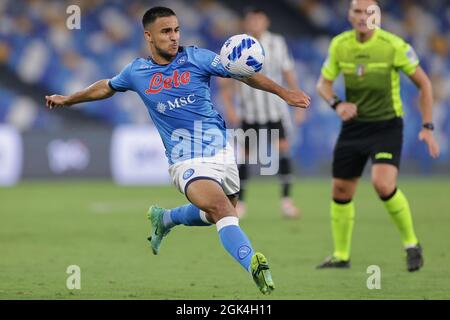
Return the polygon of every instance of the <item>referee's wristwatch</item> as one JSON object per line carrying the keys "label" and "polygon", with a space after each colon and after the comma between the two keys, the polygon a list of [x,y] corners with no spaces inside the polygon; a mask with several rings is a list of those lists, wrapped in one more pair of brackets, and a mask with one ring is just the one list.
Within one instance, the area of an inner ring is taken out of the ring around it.
{"label": "referee's wristwatch", "polygon": [[434,130],[434,124],[432,123],[425,123],[421,126],[424,128],[432,131]]}
{"label": "referee's wristwatch", "polygon": [[337,106],[341,103],[343,102],[339,97],[335,95],[334,97],[329,100],[328,99],[328,103],[332,109],[336,110]]}

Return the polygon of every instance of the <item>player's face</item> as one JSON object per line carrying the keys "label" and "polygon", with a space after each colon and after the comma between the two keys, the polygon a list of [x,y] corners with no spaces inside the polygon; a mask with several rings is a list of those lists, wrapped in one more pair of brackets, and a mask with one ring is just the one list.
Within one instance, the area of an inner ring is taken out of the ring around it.
{"label": "player's face", "polygon": [[367,9],[372,5],[378,4],[372,0],[353,0],[351,4],[348,17],[350,22],[355,30],[360,33],[367,33],[371,31],[368,26],[368,19],[372,13]]}
{"label": "player's face", "polygon": [[245,18],[244,21],[244,27],[246,32],[255,37],[258,37],[268,29],[269,25],[269,20],[267,16],[265,14],[261,13],[248,13]]}
{"label": "player's face", "polygon": [[162,17],[158,18],[150,25],[149,25],[145,31],[145,35],[148,42],[152,51],[152,55],[155,55],[163,58],[168,61],[171,61],[177,54],[179,49],[180,29],[177,17],[175,16],[170,16],[168,17]]}

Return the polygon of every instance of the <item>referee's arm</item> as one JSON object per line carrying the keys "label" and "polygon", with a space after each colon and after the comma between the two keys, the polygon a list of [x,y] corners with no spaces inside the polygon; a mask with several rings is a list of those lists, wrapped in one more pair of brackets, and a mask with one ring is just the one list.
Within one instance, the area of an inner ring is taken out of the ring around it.
{"label": "referee's arm", "polygon": [[420,91],[420,108],[421,110],[423,123],[431,123],[433,119],[432,112],[433,100],[432,89],[432,85],[430,80],[422,68],[419,65],[416,70],[413,74],[409,76],[410,78]]}
{"label": "referee's arm", "polygon": [[344,122],[353,118],[357,115],[357,107],[355,104],[346,102],[339,102],[336,94],[333,88],[334,81],[326,79],[323,75],[321,75],[316,86],[316,88],[321,97],[327,101],[327,103],[335,109],[337,113]]}
{"label": "referee's arm", "polygon": [[[423,124],[433,123],[433,116],[432,112],[433,106],[433,102],[432,85],[430,80],[422,68],[418,66],[415,72],[409,76],[409,77],[417,87],[420,91],[419,106],[421,111]],[[419,139],[427,144],[429,153],[432,158],[437,158],[440,153],[440,149],[438,144],[433,135],[433,131],[432,131],[423,127],[419,134]]]}
{"label": "referee's arm", "polygon": [[333,99],[336,95],[336,94],[333,89],[333,85],[334,81],[326,79],[321,75],[317,83],[316,87],[317,91],[324,100],[329,101]]}

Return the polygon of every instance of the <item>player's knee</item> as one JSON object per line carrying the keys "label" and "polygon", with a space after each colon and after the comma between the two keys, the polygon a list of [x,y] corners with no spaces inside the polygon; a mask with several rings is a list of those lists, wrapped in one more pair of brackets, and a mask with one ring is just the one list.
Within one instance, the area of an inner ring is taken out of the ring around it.
{"label": "player's knee", "polygon": [[228,199],[224,199],[224,200],[215,201],[211,203],[204,208],[207,213],[212,217],[212,219],[216,221],[223,217],[231,215],[235,215],[235,209],[232,205],[230,201]]}
{"label": "player's knee", "polygon": [[394,181],[390,181],[385,179],[374,178],[372,181],[374,187],[377,193],[380,197],[385,197],[389,195],[394,191],[396,187],[396,182]]}

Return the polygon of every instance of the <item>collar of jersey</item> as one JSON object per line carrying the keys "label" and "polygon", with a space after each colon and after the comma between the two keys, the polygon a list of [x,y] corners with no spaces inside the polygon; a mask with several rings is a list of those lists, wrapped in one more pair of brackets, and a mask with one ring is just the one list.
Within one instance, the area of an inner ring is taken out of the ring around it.
{"label": "collar of jersey", "polygon": [[147,61],[153,65],[157,67],[161,67],[164,68],[169,66],[175,62],[176,61],[177,61],[181,54],[182,54],[186,51],[185,50],[183,46],[180,46],[177,54],[175,58],[169,63],[164,65],[156,63],[151,56],[148,56]]}
{"label": "collar of jersey", "polygon": [[367,41],[362,43],[357,40],[356,36],[356,32],[355,30],[353,31],[354,35],[354,42],[360,47],[366,47],[373,43],[378,38],[379,32],[379,28],[375,29],[373,36]]}

